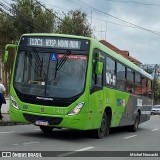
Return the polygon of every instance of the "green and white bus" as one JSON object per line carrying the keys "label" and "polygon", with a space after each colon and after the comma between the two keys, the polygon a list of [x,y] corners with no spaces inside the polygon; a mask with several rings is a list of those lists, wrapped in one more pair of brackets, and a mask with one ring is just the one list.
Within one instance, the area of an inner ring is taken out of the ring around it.
{"label": "green and white bus", "polygon": [[17,52],[15,58],[11,80],[10,89],[10,117],[12,121],[19,122],[25,122],[37,125],[44,132],[50,133],[55,128],[65,128],[81,130],[90,130],[93,135],[98,138],[101,138],[109,134],[110,127],[128,126],[130,130],[135,131],[137,130],[139,124],[150,119],[151,108],[152,104],[152,87],[153,77],[137,66],[120,55],[105,46],[96,40],[91,38],[78,36],[58,34],[25,34],[21,37],[18,45],[8,44],[5,48],[5,54],[4,59],[7,63],[8,51],[9,48],[16,48]]}

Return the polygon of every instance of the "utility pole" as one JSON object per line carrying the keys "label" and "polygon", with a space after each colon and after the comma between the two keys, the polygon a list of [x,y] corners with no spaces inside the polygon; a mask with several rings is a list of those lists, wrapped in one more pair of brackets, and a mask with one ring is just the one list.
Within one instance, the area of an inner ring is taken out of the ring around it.
{"label": "utility pole", "polygon": [[103,34],[101,33],[104,33],[105,35],[105,39],[106,41],[106,31],[103,31],[102,29],[102,25],[101,27],[101,31],[99,31],[101,34],[101,41],[103,38]]}
{"label": "utility pole", "polygon": [[153,105],[155,105],[155,99],[156,101],[155,94],[155,88],[157,83],[157,79],[158,65],[156,63],[154,66],[154,75],[153,88],[153,95],[152,93],[153,97]]}
{"label": "utility pole", "polygon": [[107,21],[106,23],[106,28],[105,35],[105,39],[106,41],[106,37],[107,29]]}
{"label": "utility pole", "polygon": [[91,19],[90,26],[92,26],[92,9],[91,12]]}

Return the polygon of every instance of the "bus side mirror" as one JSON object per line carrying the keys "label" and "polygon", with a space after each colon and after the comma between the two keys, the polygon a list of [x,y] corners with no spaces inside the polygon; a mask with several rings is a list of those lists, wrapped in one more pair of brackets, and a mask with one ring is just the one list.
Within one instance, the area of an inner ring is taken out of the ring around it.
{"label": "bus side mirror", "polygon": [[96,73],[97,75],[101,75],[103,70],[103,63],[99,61],[97,62],[96,63]]}
{"label": "bus side mirror", "polygon": [[4,63],[7,63],[8,59],[8,50],[9,48],[14,49],[14,48],[17,49],[18,45],[12,44],[7,44],[5,47],[4,59]]}
{"label": "bus side mirror", "polygon": [[4,56],[4,63],[7,63],[8,59],[8,51],[6,49]]}

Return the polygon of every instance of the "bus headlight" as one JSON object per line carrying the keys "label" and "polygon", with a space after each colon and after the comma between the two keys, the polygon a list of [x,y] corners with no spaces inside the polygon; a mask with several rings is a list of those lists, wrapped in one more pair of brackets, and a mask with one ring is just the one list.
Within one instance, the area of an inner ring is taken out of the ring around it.
{"label": "bus headlight", "polygon": [[79,113],[83,107],[84,106],[84,102],[82,102],[80,103],[67,114],[70,115],[75,115]]}
{"label": "bus headlight", "polygon": [[12,95],[10,95],[11,101],[12,104],[14,108],[19,109],[19,107],[15,99]]}

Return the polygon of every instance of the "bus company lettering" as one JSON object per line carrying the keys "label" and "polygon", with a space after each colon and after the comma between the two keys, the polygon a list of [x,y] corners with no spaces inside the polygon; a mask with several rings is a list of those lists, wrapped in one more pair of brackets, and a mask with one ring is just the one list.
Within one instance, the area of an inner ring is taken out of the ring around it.
{"label": "bus company lettering", "polygon": [[137,106],[142,107],[143,103],[143,100],[141,99],[137,99]]}
{"label": "bus company lettering", "polygon": [[117,99],[117,106],[125,106],[125,99]]}
{"label": "bus company lettering", "polygon": [[107,72],[106,75],[106,83],[110,85],[116,85],[116,76],[112,74]]}
{"label": "bus company lettering", "polygon": [[30,42],[29,40],[30,45],[35,46],[43,46],[43,40],[39,38],[30,38]]}
{"label": "bus company lettering", "polygon": [[69,46],[69,48],[79,48],[79,44],[78,41],[70,41]]}
{"label": "bus company lettering", "polygon": [[58,40],[58,42],[57,47],[64,48],[70,48],[74,49],[75,48],[79,48],[79,46],[78,41],[74,41],[64,40]]}
{"label": "bus company lettering", "polygon": [[57,47],[57,43],[55,39],[46,39],[46,46]]}
{"label": "bus company lettering", "polygon": [[45,42],[45,46],[49,47],[47,46],[53,47],[68,48],[75,48],[76,47],[76,43],[74,44],[73,45],[73,41],[65,40],[60,40],[50,39],[46,39]]}
{"label": "bus company lettering", "polygon": [[69,41],[67,40],[58,40],[58,47],[64,48],[68,48],[69,46]]}
{"label": "bus company lettering", "polygon": [[29,38],[29,45],[32,46],[36,46],[47,47],[62,48],[76,49],[80,49],[80,41],[72,40],[57,39],[53,39],[37,38]]}

